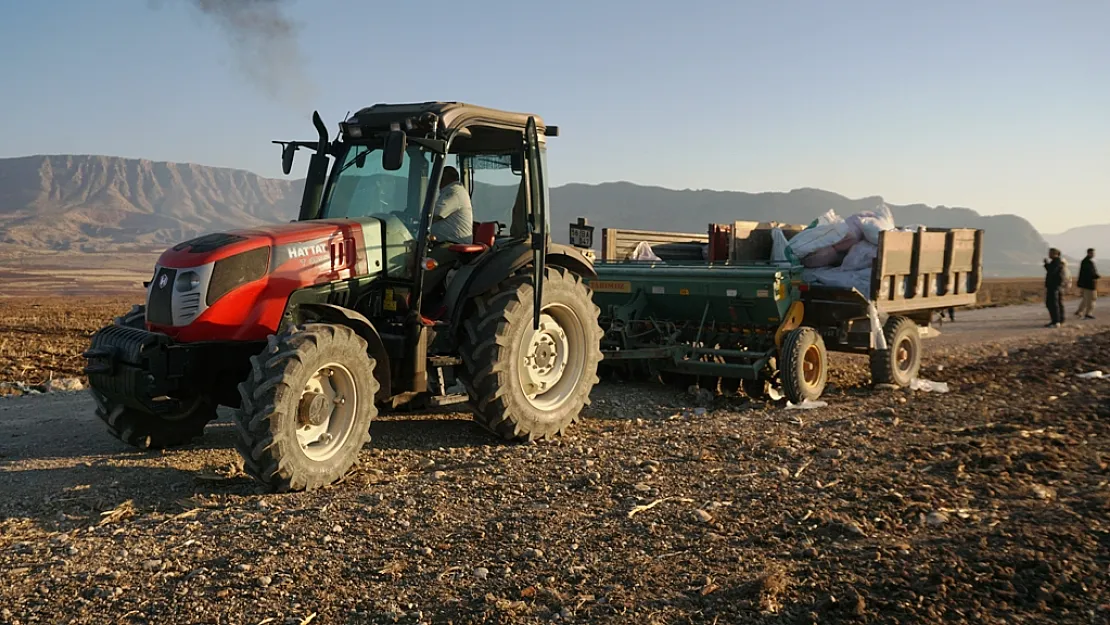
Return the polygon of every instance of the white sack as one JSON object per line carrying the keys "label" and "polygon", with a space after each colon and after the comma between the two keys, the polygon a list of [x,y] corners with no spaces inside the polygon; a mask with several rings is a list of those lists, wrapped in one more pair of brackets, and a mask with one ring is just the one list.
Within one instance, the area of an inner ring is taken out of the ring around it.
{"label": "white sack", "polygon": [[852,271],[846,271],[838,267],[820,267],[822,268],[804,269],[803,278],[807,283],[840,288],[855,288],[865,297],[870,298],[870,292],[871,272],[870,268]]}
{"label": "white sack", "polygon": [[851,215],[847,221],[862,234],[863,239],[877,245],[879,241],[879,232],[892,230],[896,227],[892,214],[888,206],[883,203],[873,211],[864,211]]}
{"label": "white sack", "polygon": [[776,227],[771,229],[772,247],[771,261],[777,263],[783,263],[788,262],[786,251],[788,245],[788,241],[785,236],[781,228]]}
{"label": "white sack", "polygon": [[649,261],[662,261],[662,259],[653,253],[650,245],[645,241],[640,241],[630,256],[630,260]]}
{"label": "white sack", "polygon": [[832,246],[840,242],[851,232],[851,228],[832,209],[817,219],[814,225],[795,235],[788,243],[788,249],[799,258],[803,258],[819,249]]}
{"label": "white sack", "polygon": [[840,265],[842,270],[849,271],[865,269],[870,270],[877,255],[878,250],[878,246],[867,241],[860,241],[849,250]]}

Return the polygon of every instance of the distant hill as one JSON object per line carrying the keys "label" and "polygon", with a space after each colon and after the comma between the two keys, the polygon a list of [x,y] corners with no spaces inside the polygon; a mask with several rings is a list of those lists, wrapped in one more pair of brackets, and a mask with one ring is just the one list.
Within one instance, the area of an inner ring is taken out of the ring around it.
{"label": "distant hill", "polygon": [[1110,258],[1110,224],[1101,224],[1078,227],[1070,229],[1062,233],[1044,235],[1049,244],[1060,249],[1064,254],[1075,259],[1080,259],[1084,257],[1088,248],[1096,248],[1096,258],[1100,255],[1106,258]]}
{"label": "distant hill", "polygon": [[[293,219],[299,205],[303,181],[269,179],[242,170],[101,156],[54,155],[0,159],[0,244],[23,249],[48,249],[81,252],[162,248],[201,233]],[[800,189],[788,192],[751,193],[696,190],[674,190],[621,182],[596,185],[572,184],[552,189],[552,223],[556,238],[565,241],[568,223],[581,215],[599,227],[628,227],[657,230],[702,231],[712,222],[726,223],[741,219],[806,223],[831,208],[844,215],[876,207],[881,197],[853,199],[819,189]],[[1038,275],[1047,243],[1025,219],[1011,215],[983,216],[968,208],[931,207],[919,205],[891,206],[898,224],[937,227],[973,227],[987,230],[986,271],[994,275]]]}
{"label": "distant hill", "polygon": [[295,217],[303,183],[264,178],[245,171],[204,166],[98,156],[59,155],[0,159],[0,243],[55,250],[100,251],[122,248],[162,247],[201,233],[273,222]]}

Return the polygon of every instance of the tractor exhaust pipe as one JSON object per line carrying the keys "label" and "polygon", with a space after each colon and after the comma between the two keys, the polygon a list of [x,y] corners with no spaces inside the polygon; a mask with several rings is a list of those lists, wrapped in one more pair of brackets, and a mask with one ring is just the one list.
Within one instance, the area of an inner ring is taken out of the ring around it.
{"label": "tractor exhaust pipe", "polygon": [[319,141],[315,152],[311,158],[298,218],[299,222],[318,218],[324,187],[326,183],[328,164],[328,131],[318,111],[314,111],[312,121],[319,134]]}
{"label": "tractor exhaust pipe", "polygon": [[326,126],[318,112],[319,111],[314,111],[312,119],[313,123],[319,134],[319,141],[317,149],[317,153],[324,153],[327,151],[328,133]]}

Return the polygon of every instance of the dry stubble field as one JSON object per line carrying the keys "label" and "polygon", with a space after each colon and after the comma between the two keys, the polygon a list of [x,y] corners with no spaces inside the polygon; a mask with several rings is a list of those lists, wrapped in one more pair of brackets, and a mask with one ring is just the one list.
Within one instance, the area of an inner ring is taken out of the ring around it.
{"label": "dry stubble field", "polygon": [[[92,295],[83,289],[72,295],[63,296],[55,295],[39,296],[23,295],[0,297],[0,382],[23,382],[27,384],[39,384],[52,377],[78,377],[85,362],[80,356],[92,334],[112,318],[129,310],[132,304],[141,302],[142,288],[98,286],[94,291],[104,295]],[[978,307],[1015,305],[1043,301],[1043,287],[1040,279],[990,279],[985,281],[980,292]],[[0,295],[9,295],[6,283],[0,277]]]}
{"label": "dry stubble field", "polygon": [[[264,495],[240,471],[231,445],[235,429],[225,420],[210,425],[204,439],[182,449],[153,454],[130,450],[108,436],[84,393],[0,399],[0,623],[676,623],[955,622],[1104,623],[1110,621],[1110,380],[1080,380],[1075,374],[1097,368],[1110,372],[1110,333],[1103,322],[1041,330],[1036,306],[1005,317],[1016,331],[1000,330],[992,309],[958,315],[948,335],[927,343],[925,376],[951,384],[948,395],[870,389],[864,358],[835,357],[827,408],[803,412],[733,396],[718,396],[702,406],[684,391],[656,384],[602,383],[581,423],[562,439],[532,446],[493,441],[463,414],[385,415],[374,424],[359,467],[342,483],[312,494]],[[28,380],[76,373],[87,335],[131,303],[121,299],[0,299],[2,378],[14,372]]]}

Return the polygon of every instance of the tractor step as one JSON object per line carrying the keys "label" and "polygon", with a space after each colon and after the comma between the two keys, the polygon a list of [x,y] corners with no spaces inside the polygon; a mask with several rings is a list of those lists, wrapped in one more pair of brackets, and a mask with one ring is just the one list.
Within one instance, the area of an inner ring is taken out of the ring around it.
{"label": "tractor step", "polygon": [[428,359],[428,364],[432,367],[438,367],[455,366],[463,364],[462,358],[451,356],[430,356]]}
{"label": "tractor step", "polygon": [[429,405],[439,407],[458,404],[467,402],[469,400],[469,396],[465,393],[459,393],[447,395],[429,397]]}

